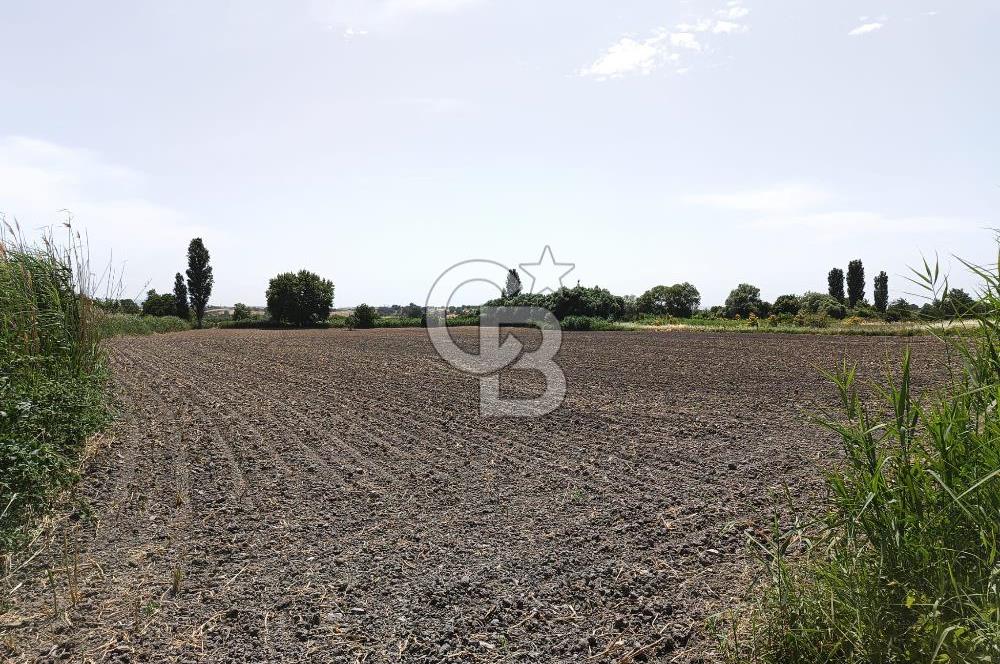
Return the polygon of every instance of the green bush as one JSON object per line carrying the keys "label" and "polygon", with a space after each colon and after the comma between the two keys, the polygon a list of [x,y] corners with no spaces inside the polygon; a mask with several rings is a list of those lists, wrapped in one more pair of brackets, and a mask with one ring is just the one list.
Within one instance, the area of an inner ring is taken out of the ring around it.
{"label": "green bush", "polygon": [[375,309],[366,304],[362,303],[356,307],[352,315],[353,319],[351,327],[362,329],[374,328],[377,317]]}
{"label": "green bush", "polygon": [[99,336],[103,338],[118,336],[137,336],[191,330],[190,322],[174,316],[145,316],[121,314],[107,314],[96,317],[95,323]]}
{"label": "green bush", "polygon": [[563,331],[610,331],[623,329],[621,326],[602,318],[583,316],[567,316],[560,320],[560,326]]}
{"label": "green bush", "polygon": [[775,301],[772,307],[772,313],[776,315],[790,315],[794,316],[800,310],[802,306],[800,298],[796,295],[792,294],[780,295]]}
{"label": "green bush", "polygon": [[[744,611],[726,645],[730,660],[772,663],[823,662],[928,662],[966,663],[1000,661],[1000,518],[1000,409],[995,408],[1000,388],[1000,341],[994,331],[1000,327],[1000,275],[969,266],[985,283],[982,310],[972,314],[980,335],[944,338],[958,362],[946,359],[950,381],[939,393],[913,394],[909,351],[904,354],[899,371],[878,381],[873,392],[882,403],[872,403],[857,382],[854,367],[845,363],[831,378],[840,395],[844,415],[821,422],[842,441],[844,461],[827,475],[828,507],[819,520],[783,530],[776,525],[771,541],[756,541],[768,582],[751,608]],[[936,289],[936,268],[919,275],[931,289]]]}
{"label": "green bush", "polygon": [[847,307],[835,298],[826,294],[814,292],[807,292],[800,299],[801,308],[800,311],[805,314],[820,315],[824,315],[834,319],[840,320],[847,316]]}

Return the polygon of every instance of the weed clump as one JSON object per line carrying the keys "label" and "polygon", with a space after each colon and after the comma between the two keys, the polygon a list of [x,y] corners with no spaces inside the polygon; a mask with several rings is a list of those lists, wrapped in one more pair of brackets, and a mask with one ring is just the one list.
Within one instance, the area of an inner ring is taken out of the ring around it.
{"label": "weed clump", "polygon": [[44,509],[54,495],[72,482],[83,441],[105,424],[108,415],[105,405],[106,363],[99,348],[98,311],[88,294],[89,267],[78,237],[71,234],[69,244],[59,247],[48,235],[40,245],[27,245],[13,229],[5,223],[0,232],[0,552],[14,547],[22,527],[33,515]]}
{"label": "weed clump", "polygon": [[[1000,409],[1000,271],[968,265],[983,281],[983,310],[970,314],[980,333],[963,337],[941,335],[959,365],[946,389],[919,399],[911,391],[910,353],[905,353],[897,377],[887,376],[874,387],[882,406],[872,408],[860,398],[854,368],[846,363],[829,376],[839,391],[843,417],[821,421],[842,440],[845,463],[826,478],[829,496],[826,512],[816,520],[783,532],[776,527],[771,541],[756,543],[766,575],[760,598],[733,624],[723,646],[731,661],[777,662],[986,662],[1000,659]],[[938,271],[926,264],[915,278],[939,298]]]}

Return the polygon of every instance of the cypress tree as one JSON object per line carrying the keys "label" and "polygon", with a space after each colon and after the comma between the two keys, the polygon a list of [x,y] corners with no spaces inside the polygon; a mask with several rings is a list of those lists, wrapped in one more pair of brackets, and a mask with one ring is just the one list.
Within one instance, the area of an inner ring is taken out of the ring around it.
{"label": "cypress tree", "polygon": [[191,303],[194,310],[198,328],[201,328],[205,310],[211,294],[214,279],[212,267],[210,265],[210,255],[201,238],[195,238],[189,243],[188,254],[187,284]]}

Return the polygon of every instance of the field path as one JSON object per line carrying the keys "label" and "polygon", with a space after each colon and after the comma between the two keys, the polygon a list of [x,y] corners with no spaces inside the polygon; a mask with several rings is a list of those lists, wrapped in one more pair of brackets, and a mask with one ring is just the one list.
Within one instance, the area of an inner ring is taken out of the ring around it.
{"label": "field path", "polygon": [[[95,452],[69,506],[49,523],[37,543],[10,561],[0,619],[0,652],[13,661],[76,661],[570,662],[711,661],[713,641],[703,628],[707,617],[730,608],[752,578],[746,563],[746,533],[767,530],[775,495],[788,485],[793,500],[814,502],[821,488],[819,468],[838,457],[838,442],[806,421],[811,414],[835,407],[835,393],[817,371],[832,368],[844,354],[860,362],[862,377],[874,378],[912,346],[918,386],[939,381],[943,349],[934,339],[655,332],[567,333],[558,360],[568,376],[568,397],[560,409],[540,419],[485,419],[478,417],[478,383],[439,360],[422,330],[206,331],[113,340],[110,346],[121,419]],[[504,375],[504,388],[518,393],[538,385],[534,376]],[[472,343],[474,330],[458,332]]]}

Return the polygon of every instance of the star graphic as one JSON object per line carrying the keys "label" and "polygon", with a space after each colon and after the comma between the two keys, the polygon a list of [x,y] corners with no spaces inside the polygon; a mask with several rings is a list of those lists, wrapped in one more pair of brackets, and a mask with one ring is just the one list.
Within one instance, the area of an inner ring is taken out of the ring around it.
{"label": "star graphic", "polygon": [[[523,263],[519,265],[522,271],[532,277],[532,283],[527,292],[540,294],[547,291],[554,292],[562,286],[562,278],[571,272],[576,266],[572,263],[559,263],[555,262],[550,246],[546,245],[543,250],[538,262],[534,263]],[[536,285],[541,287],[536,289]]]}

